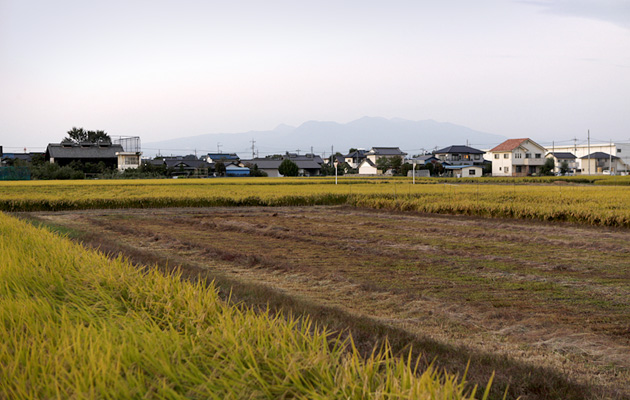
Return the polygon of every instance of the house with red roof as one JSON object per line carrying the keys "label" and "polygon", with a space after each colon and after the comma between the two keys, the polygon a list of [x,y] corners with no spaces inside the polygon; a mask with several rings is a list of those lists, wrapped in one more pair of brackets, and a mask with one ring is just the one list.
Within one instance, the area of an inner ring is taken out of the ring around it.
{"label": "house with red roof", "polygon": [[539,173],[541,168],[545,162],[546,149],[529,138],[522,138],[518,139],[509,139],[490,150],[492,165],[492,176],[527,176]]}

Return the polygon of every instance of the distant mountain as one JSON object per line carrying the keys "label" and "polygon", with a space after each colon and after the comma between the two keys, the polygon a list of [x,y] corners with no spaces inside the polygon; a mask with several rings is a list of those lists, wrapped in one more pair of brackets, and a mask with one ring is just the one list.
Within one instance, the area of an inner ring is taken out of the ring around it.
{"label": "distant mountain", "polygon": [[296,128],[283,124],[270,131],[254,131],[230,134],[222,133],[179,138],[156,142],[143,143],[143,155],[154,156],[159,152],[163,155],[181,155],[190,154],[196,151],[198,155],[219,151],[228,153],[235,152],[242,158],[250,158],[252,153],[252,140],[255,140],[254,146],[260,156],[271,154],[282,154],[287,151],[294,152],[298,150],[302,153],[310,152],[311,146],[316,154],[331,153],[331,145],[335,152],[347,153],[349,148],[363,148],[368,149],[375,146],[397,146],[411,155],[451,145],[464,144],[483,149],[492,147],[508,138],[502,136],[481,132],[462,126],[430,120],[414,121],[397,118],[389,119],[378,117],[364,117],[345,124],[326,121],[308,121]]}

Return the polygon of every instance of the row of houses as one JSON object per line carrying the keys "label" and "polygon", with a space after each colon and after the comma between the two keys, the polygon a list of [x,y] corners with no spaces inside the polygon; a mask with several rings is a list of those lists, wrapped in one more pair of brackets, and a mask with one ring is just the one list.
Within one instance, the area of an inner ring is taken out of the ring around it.
{"label": "row of houses", "polygon": [[520,139],[510,139],[487,151],[488,159],[492,161],[492,176],[525,176],[538,174],[548,158],[554,161],[553,173],[558,174],[562,172],[572,175],[579,174],[627,174],[630,167],[621,156],[625,156],[627,161],[630,154],[630,146],[625,145],[591,145],[555,146],[550,150],[527,138]]}
{"label": "row of houses", "polygon": [[[162,157],[151,160],[142,160],[138,137],[132,137],[122,141],[110,143],[61,143],[48,145],[45,154],[46,161],[64,166],[74,161],[96,163],[103,162],[106,166],[123,171],[130,168],[138,168],[143,163],[165,167],[173,171],[173,175],[209,175],[215,171],[216,164],[220,162],[225,166],[225,176],[249,176],[251,169],[256,168],[271,177],[280,177],[279,166],[286,158],[297,164],[300,176],[319,176],[323,166],[331,161],[336,167],[343,163],[361,175],[378,175],[383,173],[383,159],[411,163],[416,165],[439,164],[447,175],[463,177],[477,177],[491,169],[493,176],[525,176],[538,174],[548,158],[554,159],[554,173],[583,174],[612,174],[627,173],[630,169],[630,144],[609,144],[558,146],[547,149],[529,138],[509,139],[486,151],[462,145],[452,145],[427,154],[410,157],[398,147],[374,147],[369,150],[360,149],[354,150],[345,155],[337,155],[325,160],[315,154],[300,155],[288,152],[284,155],[264,158],[240,159],[236,153],[209,153],[199,158],[194,155]],[[13,155],[17,159],[28,158],[28,153]],[[0,158],[7,159],[2,155],[0,146]]]}

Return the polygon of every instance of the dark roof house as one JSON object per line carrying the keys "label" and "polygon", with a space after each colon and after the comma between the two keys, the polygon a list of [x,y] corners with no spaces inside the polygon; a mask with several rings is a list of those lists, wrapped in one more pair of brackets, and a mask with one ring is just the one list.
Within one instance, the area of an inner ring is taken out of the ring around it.
{"label": "dark roof house", "polygon": [[286,159],[293,161],[298,167],[300,175],[307,176],[313,176],[320,175],[322,164],[323,166],[323,160],[318,156],[313,157],[310,155],[299,156],[296,154],[289,154],[288,152],[284,159],[260,158],[250,159],[252,160],[242,160],[243,165],[252,167],[255,165],[261,170],[267,173],[269,177],[276,177],[280,176],[278,169],[281,163]]}
{"label": "dark roof house", "polygon": [[460,145],[452,145],[439,150],[434,151],[437,154],[484,154],[485,152],[468,146]]}
{"label": "dark roof house", "polygon": [[64,166],[69,164],[74,161],[96,163],[103,162],[110,167],[118,167],[118,158],[117,153],[125,151],[120,144],[102,143],[52,143],[47,146],[45,157],[48,161]]}
{"label": "dark roof house", "polygon": [[582,157],[579,158],[583,159],[587,159],[606,160],[612,159],[614,160],[619,159],[619,157],[602,152],[595,152],[588,155],[586,155]]}
{"label": "dark roof house", "polygon": [[550,155],[554,157],[559,160],[574,160],[577,158],[574,154],[567,152],[551,152],[547,154]]}
{"label": "dark roof house", "polygon": [[454,145],[435,151],[435,156],[446,165],[455,165],[478,164],[482,164],[484,160],[482,156],[485,152],[468,146],[460,145]]}
{"label": "dark roof house", "polygon": [[419,164],[423,164],[425,165],[432,162],[435,162],[440,161],[434,155],[430,154],[426,155],[421,155],[413,158],[412,161],[414,161]]}
{"label": "dark roof house", "polygon": [[401,151],[399,147],[372,147],[372,148],[368,153],[367,151],[367,155],[386,156],[404,156],[408,154],[406,153]]}
{"label": "dark roof house", "polygon": [[238,161],[239,159],[238,155],[235,153],[208,153],[205,159],[209,162],[215,162],[220,161],[224,162],[229,161]]}

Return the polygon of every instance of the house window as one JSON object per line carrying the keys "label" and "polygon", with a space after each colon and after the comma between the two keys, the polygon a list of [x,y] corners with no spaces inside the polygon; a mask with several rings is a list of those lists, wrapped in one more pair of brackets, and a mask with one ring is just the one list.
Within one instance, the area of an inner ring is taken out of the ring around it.
{"label": "house window", "polygon": [[509,167],[505,167],[504,171],[505,173],[509,173]]}
{"label": "house window", "polygon": [[521,173],[522,171],[522,167],[520,166],[515,166],[515,173]]}
{"label": "house window", "polygon": [[509,153],[505,153],[504,155],[504,159],[509,159]]}
{"label": "house window", "polygon": [[474,159],[477,160],[481,159],[480,158],[480,156],[481,155],[478,154],[474,155]]}
{"label": "house window", "polygon": [[530,169],[530,173],[532,173],[532,174],[536,173],[536,168],[535,166],[531,166]]}
{"label": "house window", "polygon": [[621,153],[621,149],[617,149],[617,153]]}
{"label": "house window", "polygon": [[522,154],[520,153],[515,153],[514,156],[514,158],[518,159],[522,158]]}
{"label": "house window", "polygon": [[469,172],[469,176],[474,176],[476,172],[474,169],[470,169]]}
{"label": "house window", "polygon": [[536,153],[535,156],[536,159],[540,159],[541,157],[541,153]]}
{"label": "house window", "polygon": [[499,171],[502,171],[502,167],[499,167]]}
{"label": "house window", "polygon": [[125,158],[125,165],[138,165],[139,163],[139,157],[137,156],[128,156],[126,157]]}
{"label": "house window", "polygon": [[531,158],[531,153],[525,153],[525,158],[527,159]]}
{"label": "house window", "polygon": [[499,159],[500,155],[499,157],[499,154],[494,154],[494,158],[497,159]]}

